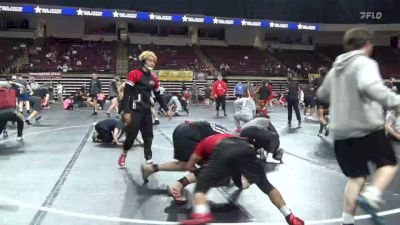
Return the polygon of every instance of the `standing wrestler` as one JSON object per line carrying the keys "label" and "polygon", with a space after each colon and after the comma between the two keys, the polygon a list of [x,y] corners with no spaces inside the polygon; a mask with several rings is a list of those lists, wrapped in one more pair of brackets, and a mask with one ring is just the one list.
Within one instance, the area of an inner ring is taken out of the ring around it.
{"label": "standing wrestler", "polygon": [[159,85],[159,81],[156,75],[152,71],[157,61],[156,55],[150,51],[145,51],[138,57],[141,62],[142,68],[133,70],[129,73],[125,82],[124,93],[122,102],[123,104],[124,118],[127,125],[126,130],[126,139],[123,146],[123,151],[119,158],[118,163],[121,167],[125,166],[125,162],[128,150],[132,147],[133,143],[137,136],[140,129],[144,142],[144,155],[147,163],[152,163],[152,152],[151,148],[153,139],[153,129],[151,108],[154,102],[151,97],[152,90],[156,99],[165,111],[171,120],[173,114],[169,111],[160,94]]}

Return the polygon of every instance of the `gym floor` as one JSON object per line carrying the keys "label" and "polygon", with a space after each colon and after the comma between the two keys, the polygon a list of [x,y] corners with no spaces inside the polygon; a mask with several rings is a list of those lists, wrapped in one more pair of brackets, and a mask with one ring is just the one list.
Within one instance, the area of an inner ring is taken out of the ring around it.
{"label": "gym floor", "polygon": [[[135,224],[174,224],[178,221],[189,217],[192,205],[180,206],[175,205],[165,189],[166,185],[186,174],[181,172],[160,172],[150,176],[148,184],[144,185],[140,173],[140,164],[144,162],[142,147],[134,146],[128,155],[125,169],[118,168],[117,162],[121,149],[114,146],[92,142],[93,123],[107,117],[104,111],[93,117],[89,108],[71,111],[64,111],[61,106],[56,104],[49,110],[45,110],[41,122],[30,126],[26,125],[23,142],[16,142],[16,129],[11,127],[7,139],[0,139],[0,225],[83,225],[94,224],[98,225]],[[332,142],[329,138],[316,136],[320,125],[316,122],[304,122],[302,128],[288,130],[286,109],[278,107],[270,113],[272,121],[280,133],[281,139],[281,146],[286,151],[281,164],[268,157],[265,166],[267,175],[271,183],[280,190],[289,207],[308,224],[340,224],[344,187],[346,179],[342,174],[336,162],[333,150]],[[208,194],[216,219],[215,223],[241,223],[286,224],[280,213],[256,186],[252,185],[249,189],[240,192],[233,186],[212,189]],[[228,104],[228,117],[216,117],[212,106],[192,106],[190,116],[174,117],[172,121],[161,118],[161,124],[154,127],[153,155],[156,164],[173,160],[173,152],[171,136],[175,127],[186,119],[214,121],[234,130],[232,105]],[[385,203],[382,207],[382,212],[390,225],[400,225],[400,174],[395,181],[384,194]],[[357,224],[372,224],[370,220],[362,211],[358,211]],[[190,185],[184,193],[190,198],[194,186]],[[293,125],[297,125],[297,121],[293,120]]]}

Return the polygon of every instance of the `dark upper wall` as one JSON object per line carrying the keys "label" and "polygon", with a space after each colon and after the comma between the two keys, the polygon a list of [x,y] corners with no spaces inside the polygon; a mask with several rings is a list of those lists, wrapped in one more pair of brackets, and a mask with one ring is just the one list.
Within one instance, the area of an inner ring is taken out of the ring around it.
{"label": "dark upper wall", "polygon": [[[293,0],[111,0],[16,0],[0,0],[0,2],[19,2],[36,4],[59,5],[87,7],[94,8],[121,8],[142,11],[149,11],[171,13],[179,13],[202,14],[216,16],[268,19],[294,21],[324,23],[400,23],[400,15],[398,12],[400,9],[400,1],[396,0]],[[366,20],[361,18],[360,11],[373,12],[382,12],[383,14],[380,20],[370,18]]]}

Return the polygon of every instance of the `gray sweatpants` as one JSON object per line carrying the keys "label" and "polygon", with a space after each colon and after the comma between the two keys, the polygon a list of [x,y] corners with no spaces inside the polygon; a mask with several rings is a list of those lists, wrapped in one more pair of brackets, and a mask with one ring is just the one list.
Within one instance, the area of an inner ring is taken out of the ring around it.
{"label": "gray sweatpants", "polygon": [[250,121],[252,118],[253,120],[253,115],[244,114],[238,113],[234,113],[234,118],[236,127],[241,127],[240,122],[246,123]]}

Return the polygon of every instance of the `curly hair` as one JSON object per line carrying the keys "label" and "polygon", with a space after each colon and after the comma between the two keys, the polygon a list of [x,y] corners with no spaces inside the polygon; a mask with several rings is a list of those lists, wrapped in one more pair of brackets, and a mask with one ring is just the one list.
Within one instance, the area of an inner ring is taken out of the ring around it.
{"label": "curly hair", "polygon": [[139,59],[140,61],[145,60],[151,57],[155,58],[156,62],[157,61],[157,57],[154,52],[150,51],[144,51],[139,55]]}

